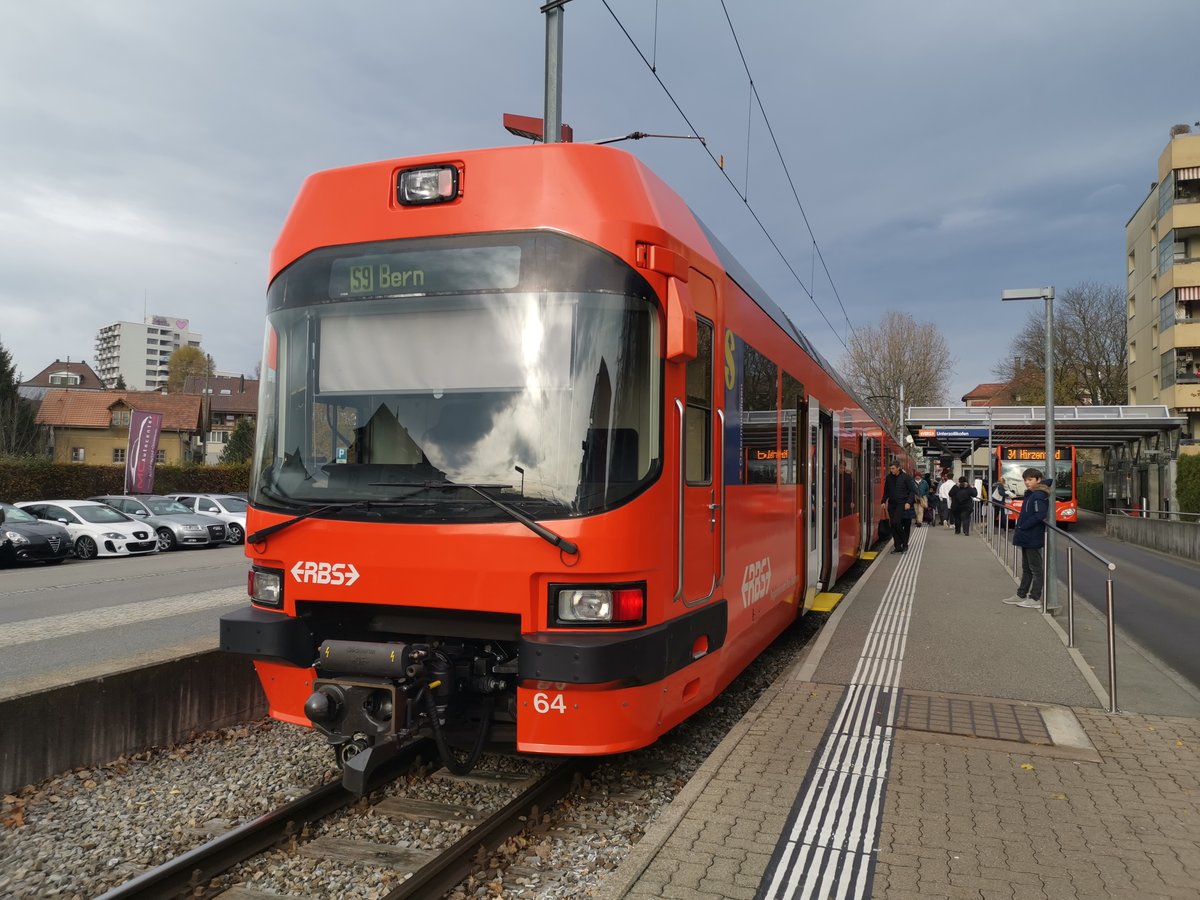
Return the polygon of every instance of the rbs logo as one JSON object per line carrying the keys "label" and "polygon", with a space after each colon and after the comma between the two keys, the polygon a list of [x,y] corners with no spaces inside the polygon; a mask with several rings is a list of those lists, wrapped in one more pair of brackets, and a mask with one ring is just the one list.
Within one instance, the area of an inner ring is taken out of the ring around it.
{"label": "rbs logo", "polygon": [[770,558],[768,557],[748,565],[744,571],[741,593],[744,609],[768,596],[771,579],[771,567]]}
{"label": "rbs logo", "polygon": [[298,583],[320,584],[335,586],[351,586],[359,577],[359,572],[352,563],[339,563],[300,561],[289,571]]}

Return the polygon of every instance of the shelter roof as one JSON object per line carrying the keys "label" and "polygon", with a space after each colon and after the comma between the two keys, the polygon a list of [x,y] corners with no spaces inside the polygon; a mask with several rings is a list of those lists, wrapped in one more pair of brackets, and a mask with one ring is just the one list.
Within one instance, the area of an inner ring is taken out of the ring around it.
{"label": "shelter roof", "polygon": [[[993,445],[1016,444],[1041,447],[1044,443],[1046,410],[1044,406],[984,406],[980,407],[909,407],[905,424],[915,446],[961,457],[988,443],[989,432]],[[1153,438],[1157,436],[1176,439],[1188,420],[1183,416],[1172,416],[1165,405],[1144,405],[1140,406],[1056,406],[1054,414],[1055,442],[1057,446],[1099,447],[1107,448]]]}

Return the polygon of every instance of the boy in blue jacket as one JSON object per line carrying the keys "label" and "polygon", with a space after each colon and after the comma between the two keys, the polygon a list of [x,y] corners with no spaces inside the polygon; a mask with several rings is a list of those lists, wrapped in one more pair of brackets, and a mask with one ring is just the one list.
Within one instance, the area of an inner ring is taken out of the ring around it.
{"label": "boy in blue jacket", "polygon": [[1040,608],[1044,575],[1043,550],[1047,520],[1051,506],[1051,484],[1042,480],[1042,471],[1030,467],[1022,472],[1026,491],[1012,537],[1013,545],[1022,548],[1022,576],[1015,595],[1004,599],[1004,603],[1026,608]]}

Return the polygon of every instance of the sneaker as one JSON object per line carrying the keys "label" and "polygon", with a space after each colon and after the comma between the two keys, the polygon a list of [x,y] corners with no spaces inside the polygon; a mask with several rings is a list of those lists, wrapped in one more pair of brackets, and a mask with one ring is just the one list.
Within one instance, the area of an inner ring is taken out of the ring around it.
{"label": "sneaker", "polygon": [[1041,609],[1042,603],[1041,599],[1037,599],[1030,597],[1015,605],[1021,608],[1032,608]]}
{"label": "sneaker", "polygon": [[1015,594],[1011,596],[1004,598],[1001,602],[1012,605],[1023,604],[1026,600],[1026,598]]}

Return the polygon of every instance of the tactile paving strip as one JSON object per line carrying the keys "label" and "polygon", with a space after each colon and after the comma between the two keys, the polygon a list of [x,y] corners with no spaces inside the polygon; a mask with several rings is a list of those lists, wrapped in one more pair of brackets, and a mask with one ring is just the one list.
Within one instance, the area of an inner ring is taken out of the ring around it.
{"label": "tactile paving strip", "polygon": [[895,728],[1050,746],[1054,744],[1038,707],[1020,702],[981,698],[950,697],[936,694],[902,690],[899,699],[899,708]]}

